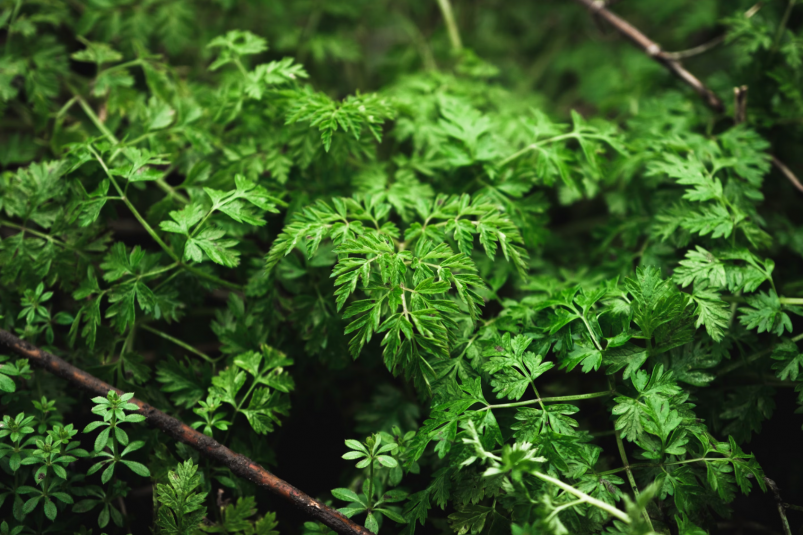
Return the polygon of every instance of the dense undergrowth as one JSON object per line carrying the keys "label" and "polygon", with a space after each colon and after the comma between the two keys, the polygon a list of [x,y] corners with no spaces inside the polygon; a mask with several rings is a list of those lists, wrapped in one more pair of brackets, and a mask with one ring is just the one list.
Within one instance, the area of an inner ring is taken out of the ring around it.
{"label": "dense undergrowth", "polygon": [[[800,176],[803,165],[803,9],[792,0],[761,2],[726,0],[625,0],[612,7],[669,50],[690,49],[686,65],[726,100],[725,112],[711,112],[694,92],[574,1],[449,1],[3,0],[0,7],[0,320],[6,329],[182,420],[290,480],[306,471],[310,491],[376,533],[536,534],[659,533],[693,535],[759,527],[786,534],[803,526],[800,408],[803,403],[803,194],[770,162],[773,154]],[[144,425],[125,395],[93,398],[8,352],[0,356],[0,533],[328,533],[248,482]],[[734,87],[748,86],[746,108],[731,102]],[[750,517],[752,503],[768,503],[771,515]],[[732,517],[732,503],[741,493],[746,515]],[[767,419],[786,434],[762,435]],[[343,425],[325,421],[335,410]]]}

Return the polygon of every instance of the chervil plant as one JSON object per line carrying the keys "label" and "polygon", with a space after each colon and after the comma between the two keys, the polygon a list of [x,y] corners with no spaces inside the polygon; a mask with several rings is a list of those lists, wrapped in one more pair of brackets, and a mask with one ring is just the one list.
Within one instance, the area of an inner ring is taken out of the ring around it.
{"label": "chervil plant", "polygon": [[731,0],[608,2],[306,1],[0,1],[0,385],[0,533],[214,533],[331,535],[449,533],[460,535],[737,533],[747,527],[792,535],[803,523],[803,419],[803,159],[803,16],[798,2]]}

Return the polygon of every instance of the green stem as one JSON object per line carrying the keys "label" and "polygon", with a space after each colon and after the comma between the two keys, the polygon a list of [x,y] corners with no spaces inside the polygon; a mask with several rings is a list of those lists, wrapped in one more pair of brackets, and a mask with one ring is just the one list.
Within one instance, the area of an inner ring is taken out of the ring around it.
{"label": "green stem", "polygon": [[176,338],[162,331],[156,329],[146,324],[141,324],[139,327],[173,343],[178,346],[210,363],[214,363],[218,360],[212,358],[183,341]]}
{"label": "green stem", "polygon": [[[242,406],[248,398],[258,384],[256,380],[254,381],[245,395],[240,401],[235,408],[235,412],[232,418],[232,423],[236,417],[236,414],[239,413]],[[234,425],[229,425],[225,436],[223,442],[225,444],[227,444],[232,430]]]}
{"label": "green stem", "polygon": [[214,211],[214,207],[213,209],[210,209],[207,213],[202,219],[196,226],[194,230],[190,233],[190,237],[194,237],[195,235],[205,223],[211,216]]}
{"label": "green stem", "polygon": [[240,401],[236,407],[236,412],[240,412],[240,410],[242,406],[251,394],[255,388],[259,383],[255,380],[254,380],[252,384],[249,388],[245,395]]}
{"label": "green stem", "polygon": [[489,410],[505,408],[510,408],[538,404],[542,402],[554,402],[575,401],[598,398],[605,397],[612,395],[613,391],[606,391],[600,392],[586,394],[569,396],[547,397],[524,401],[504,404],[488,405],[478,410]]}
{"label": "green stem", "polygon": [[542,410],[546,412],[546,408],[544,404],[540,394],[536,386],[535,385],[534,380],[531,380],[530,383],[532,387],[537,400]]}
{"label": "green stem", "polygon": [[146,231],[175,262],[181,263],[181,261],[174,251],[161,239],[145,220],[126,196],[111,173],[101,156],[91,146],[89,150],[102,167],[107,176],[118,193],[121,196],[124,203]]}
{"label": "green stem", "polygon": [[102,73],[114,72],[112,71],[123,69],[134,66],[144,64],[144,60],[140,58],[123,63],[119,64],[103,69]]}
{"label": "green stem", "polygon": [[155,276],[170,271],[175,268],[180,266],[180,263],[176,262],[167,266],[163,266],[162,268],[151,271],[138,276],[137,278],[140,279],[147,277]]}
{"label": "green stem", "polygon": [[605,511],[626,523],[632,522],[627,514],[615,507],[600,500],[596,499],[561,481],[560,480],[536,471],[531,474],[542,480],[553,484],[565,491],[579,498],[582,502],[587,503]]}
{"label": "green stem", "polygon": [[[501,161],[499,165],[500,167],[504,167],[504,166],[530,151],[540,149],[542,145],[555,142],[579,137],[574,133],[566,133],[568,134],[563,134],[550,138],[535,142],[527,146]],[[599,136],[589,135],[585,137],[598,140]]]}
{"label": "green stem", "polygon": [[[635,497],[638,498],[640,494],[639,490],[632,473],[620,434],[617,431],[614,435],[616,439],[617,445],[624,467],[623,467],[626,472],[629,482],[633,490]],[[650,527],[650,530],[654,532],[650,517],[645,509],[642,514]]]}
{"label": "green stem", "polygon": [[[472,338],[468,340],[466,346],[457,358],[457,359],[461,359],[463,357],[479,336],[480,334],[478,331]],[[499,318],[497,317],[486,322],[484,322],[483,326],[479,329],[481,329],[490,325],[497,321]]]}
{"label": "green stem", "polygon": [[373,486],[374,464],[373,459],[370,464],[368,494],[367,498],[370,505],[373,506]]}
{"label": "green stem", "polygon": [[21,7],[22,0],[17,0],[15,3],[12,14],[9,21],[5,46],[5,51],[4,56],[9,56],[11,51],[11,43],[13,32],[13,27],[18,15],[18,13]]}
{"label": "green stem", "polygon": [[[773,349],[771,348],[756,353],[744,359],[724,367],[717,372],[717,376],[721,376],[741,367],[757,360],[771,353]],[[801,334],[792,338],[792,342],[797,342],[803,339],[803,334]]]}
{"label": "green stem", "polygon": [[[616,439],[617,447],[627,475],[630,484],[633,490],[635,497],[638,498],[640,494],[639,490],[633,475],[631,469],[624,447],[624,445],[619,432],[618,431],[614,433]],[[650,531],[654,531],[649,515],[645,509],[643,512],[644,517],[650,527]],[[613,390],[615,386],[613,379],[609,379],[611,390]]]}
{"label": "green stem", "polygon": [[777,30],[773,41],[773,45],[771,50],[771,54],[774,54],[777,50],[780,44],[780,42],[783,36],[783,33],[787,25],[793,8],[796,3],[796,0],[789,0],[787,7],[783,15],[780,23]]}
{"label": "green stem", "polygon": [[[94,111],[82,97],[76,95],[75,97],[85,113],[100,132],[114,145],[119,145],[120,141],[116,137],[105,125],[99,118]],[[169,185],[165,181],[163,176],[155,181],[158,187],[173,198],[184,204],[188,204],[189,200],[175,190]]]}
{"label": "green stem", "polygon": [[779,300],[781,304],[790,305],[803,305],[803,298],[794,298],[780,297]]}
{"label": "green stem", "polygon": [[553,518],[558,515],[561,511],[571,507],[585,503],[585,500],[579,499],[574,501],[563,504],[555,508],[551,514],[547,518],[547,523]]}
{"label": "green stem", "polygon": [[595,345],[600,352],[604,351],[603,350],[600,344],[597,340],[595,335],[589,323],[583,314],[579,314],[588,331]]}
{"label": "green stem", "polygon": [[18,229],[24,233],[26,232],[43,239],[45,239],[64,248],[74,252],[86,260],[90,258],[83,252],[58,239],[46,234],[27,227],[22,225],[19,225],[3,219],[0,219],[0,226],[5,226]]}
{"label": "green stem", "polygon": [[90,151],[101,166],[114,187],[120,195],[123,201],[137,220],[160,247],[177,263],[183,268],[198,277],[221,286],[234,290],[243,291],[240,286],[204,272],[192,266],[183,263],[173,250],[166,244],[150,226],[126,196],[111,173],[100,155],[91,146]]}
{"label": "green stem", "polygon": [[[401,297],[403,308],[403,313],[406,318],[410,317],[409,316],[409,313],[407,308],[405,296],[404,291],[401,295]],[[401,286],[402,290],[406,290],[405,289],[403,285]]]}
{"label": "green stem", "polygon": [[679,465],[688,464],[696,462],[730,462],[730,459],[726,458],[696,458],[687,460],[665,463],[640,463],[630,464],[629,467],[623,467],[598,473],[597,475],[601,476],[615,474],[624,471],[628,468],[632,469],[637,468],[662,468],[662,467]]}
{"label": "green stem", "polygon": [[114,458],[115,463],[118,459],[118,451],[116,439],[114,430],[117,424],[116,417],[112,415],[111,426],[111,431],[109,434],[109,439],[111,442],[111,448]]}
{"label": "green stem", "polygon": [[459,52],[462,48],[462,44],[458,27],[456,23],[450,1],[448,0],[437,0],[445,22],[448,32],[452,48],[455,52]]}

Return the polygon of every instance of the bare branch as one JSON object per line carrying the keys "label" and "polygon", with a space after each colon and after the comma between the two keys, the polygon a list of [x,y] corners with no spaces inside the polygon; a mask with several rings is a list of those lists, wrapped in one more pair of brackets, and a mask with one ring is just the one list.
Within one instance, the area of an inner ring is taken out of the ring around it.
{"label": "bare branch", "polygon": [[772,160],[773,165],[793,184],[795,188],[802,192],[803,192],[803,185],[793,172],[782,162],[778,158],[773,155]]}
{"label": "bare branch", "polygon": [[724,42],[726,38],[725,33],[707,42],[692,48],[676,52],[665,52],[664,55],[667,59],[678,61],[690,57],[702,54],[714,48]]}
{"label": "bare branch", "polygon": [[[660,46],[628,22],[607,9],[605,0],[574,0],[588,9],[592,14],[605,20],[617,31],[636,45],[656,61],[664,65],[667,69],[697,92],[707,105],[716,112],[724,112],[724,106],[722,100],[711,90],[677,61],[661,50]],[[803,185],[793,172],[782,162],[776,157],[772,155],[772,163],[797,189],[803,192]],[[744,14],[748,18],[754,14],[763,4],[759,2]]]}
{"label": "bare branch", "polygon": [[574,0],[610,24],[614,29],[627,38],[656,61],[662,64],[671,72],[695,90],[704,100],[708,106],[719,112],[724,111],[724,106],[721,100],[697,78],[683,67],[678,61],[666,57],[660,46],[628,22],[606,8],[604,0]]}
{"label": "bare branch", "polygon": [[[338,533],[345,535],[373,535],[370,531],[348,519],[337,511],[316,500],[269,472],[249,458],[237,453],[176,419],[140,400],[133,398],[128,401],[139,406],[139,411],[150,425],[159,429],[172,438],[197,450],[209,458],[229,468],[233,473],[250,481],[289,502],[311,518],[321,522]],[[58,357],[24,341],[7,331],[0,329],[0,342],[17,354],[27,359],[33,364],[39,366],[79,387],[105,397],[109,390],[113,390],[119,394],[123,392]]]}
{"label": "bare branch", "polygon": [[[675,52],[665,52],[664,54],[668,59],[675,60],[680,60],[702,54],[714,48],[722,43],[726,40],[727,35],[723,34],[707,42],[692,48],[686,50]],[[744,17],[748,19],[755,15],[763,6],[763,2],[758,2],[744,13]]]}

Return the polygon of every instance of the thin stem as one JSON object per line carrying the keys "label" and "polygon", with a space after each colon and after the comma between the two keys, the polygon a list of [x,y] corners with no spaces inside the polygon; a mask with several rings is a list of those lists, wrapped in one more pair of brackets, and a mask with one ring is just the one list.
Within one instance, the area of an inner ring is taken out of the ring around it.
{"label": "thin stem", "polygon": [[176,338],[162,331],[156,329],[146,324],[141,324],[140,327],[145,330],[173,343],[178,346],[210,363],[214,363],[218,360],[212,358],[183,341]]}
{"label": "thin stem", "polygon": [[787,166],[776,157],[774,155],[770,157],[772,162],[781,173],[792,183],[795,188],[802,192],[803,192],[803,184],[789,167]]}
{"label": "thin stem", "polygon": [[[638,498],[640,494],[639,490],[631,470],[622,439],[618,431],[614,433],[617,443],[617,447],[627,475],[630,484],[633,490],[635,497]],[[650,517],[645,509],[642,514],[650,527],[650,531],[654,532]],[[612,378],[608,381],[610,382],[611,390],[613,390],[615,386]]]}
{"label": "thin stem", "polygon": [[10,55],[11,49],[11,44],[14,24],[18,15],[18,13],[21,7],[22,0],[17,0],[15,3],[12,14],[9,21],[6,40],[5,47],[5,51],[4,56]]}
{"label": "thin stem", "polygon": [[214,211],[214,208],[209,210],[201,220],[196,226],[194,230],[190,233],[190,237],[194,237],[195,235],[211,216],[215,210]]}
{"label": "thin stem", "polygon": [[198,277],[227,288],[235,290],[242,291],[242,288],[238,285],[224,280],[200,270],[192,266],[183,263],[176,253],[163,241],[142,216],[126,196],[114,177],[110,172],[106,164],[100,155],[91,146],[89,150],[100,164],[109,179],[122,198],[122,200],[146,231],[167,254],[177,263],[185,269]]}
{"label": "thin stem", "polygon": [[530,383],[533,389],[535,395],[538,402],[541,407],[541,410],[546,411],[546,408],[544,404],[540,394],[537,389],[535,385],[534,380],[531,380]]}
{"label": "thin stem", "polygon": [[373,504],[373,486],[374,464],[374,460],[371,460],[370,464],[369,479],[368,494],[367,498],[370,504]]}
{"label": "thin stem", "polygon": [[148,272],[138,276],[139,279],[146,277],[156,276],[166,272],[170,271],[175,268],[180,266],[180,263],[176,262],[174,263],[160,268],[153,271]]}
{"label": "thin stem", "polygon": [[763,477],[767,486],[773,494],[778,512],[781,519],[784,530],[784,535],[792,535],[791,528],[785,513],[786,505],[781,498],[779,489],[775,481],[767,477]]}
{"label": "thin stem", "polygon": [[[617,431],[614,435],[616,439],[618,449],[630,484],[633,490],[635,497],[638,498],[640,494],[639,490],[632,473],[620,434]],[[646,510],[643,510],[643,516],[648,523],[652,532],[653,530],[651,520]]]}
{"label": "thin stem", "polygon": [[[95,113],[94,111],[82,97],[76,95],[75,97],[85,113],[100,132],[114,145],[119,145],[120,141],[116,137],[105,125]],[[190,201],[165,182],[164,176],[155,181],[158,187],[173,198],[184,204],[188,204]]]}
{"label": "thin stem", "polygon": [[85,253],[54,237],[27,227],[23,225],[16,224],[12,222],[2,219],[0,219],[0,226],[5,226],[18,229],[24,233],[29,233],[40,238],[45,239],[74,252],[83,258],[87,259],[89,258]]}
{"label": "thin stem", "polygon": [[56,119],[62,118],[77,101],[78,97],[74,96],[74,97],[67,101],[59,110],[56,114]]}
{"label": "thin stem", "polygon": [[140,223],[146,231],[175,262],[181,263],[181,261],[174,251],[161,239],[145,220],[125,195],[114,177],[110,172],[106,164],[100,155],[90,146],[89,150],[102,167],[104,171],[114,187],[122,198],[123,201],[134,216]]}
{"label": "thin stem", "polygon": [[575,134],[564,134],[532,143],[501,161],[499,166],[503,167],[512,161],[518,158],[529,151],[539,149],[541,145],[575,137]]}
{"label": "thin stem", "polygon": [[[409,313],[407,307],[404,291],[403,291],[401,295],[402,304],[403,308],[403,313],[406,318],[409,317]],[[402,284],[402,290],[406,290]]]}
{"label": "thin stem", "polygon": [[144,64],[144,60],[140,58],[123,63],[119,64],[103,69],[102,72],[106,73],[127,68],[130,67]]}
{"label": "thin stem", "polygon": [[798,297],[794,298],[780,297],[778,301],[782,304],[789,305],[803,305],[803,298]]}
{"label": "thin stem", "polygon": [[702,54],[716,47],[725,41],[727,35],[723,34],[703,44],[684,50],[676,52],[664,52],[664,56],[668,59],[676,61]]}
{"label": "thin stem", "polygon": [[458,27],[456,23],[451,5],[450,0],[437,0],[445,22],[448,32],[452,48],[455,52],[459,52],[462,48],[462,44]]}
{"label": "thin stem", "polygon": [[627,514],[615,507],[592,497],[573,487],[557,479],[537,471],[532,473],[532,475],[542,480],[553,484],[565,491],[577,497],[584,502],[603,510],[626,523],[632,522]]}
{"label": "thin stem", "polygon": [[776,52],[779,46],[785,30],[792,11],[796,3],[796,0],[789,0],[787,7],[783,15],[780,23],[776,31],[771,52],[773,55]]}
{"label": "thin stem", "polygon": [[402,27],[409,35],[413,43],[417,48],[421,57],[424,69],[430,71],[437,71],[438,67],[431,50],[426,40],[417,26],[406,17],[402,17],[400,23]]}
{"label": "thin stem", "polygon": [[480,411],[524,406],[538,404],[542,402],[554,402],[575,401],[598,398],[605,397],[612,395],[613,391],[605,391],[596,393],[568,396],[547,397],[524,401],[504,404],[488,405],[480,409]]}
{"label": "thin stem", "polygon": [[600,344],[597,340],[595,335],[589,323],[583,314],[579,314],[589,333],[595,345],[600,352],[604,351],[603,350]]}
{"label": "thin stem", "polygon": [[561,505],[555,508],[553,512],[547,517],[547,522],[556,516],[563,510],[585,503],[585,499],[579,499],[574,501]]}
{"label": "thin stem", "polygon": [[[456,358],[461,359],[466,353],[480,335],[478,331],[467,343],[466,346]],[[485,322],[480,328],[481,329],[490,325],[497,321],[499,319],[498,317]]]}
{"label": "thin stem", "polygon": [[696,462],[728,462],[731,460],[727,458],[696,458],[687,460],[665,463],[639,463],[631,464],[627,467],[623,467],[598,473],[597,475],[601,476],[615,474],[629,469],[642,468],[654,468],[679,465],[688,464]]}
{"label": "thin stem", "polygon": [[[742,360],[726,366],[717,372],[717,376],[721,376],[761,358],[772,352],[773,348],[770,348],[756,353]],[[792,338],[792,342],[797,342],[803,339],[803,334],[801,334]]]}
{"label": "thin stem", "polygon": [[776,506],[782,521],[782,525],[784,529],[784,535],[792,535],[791,527],[785,513],[785,509],[782,503],[777,503]]}

